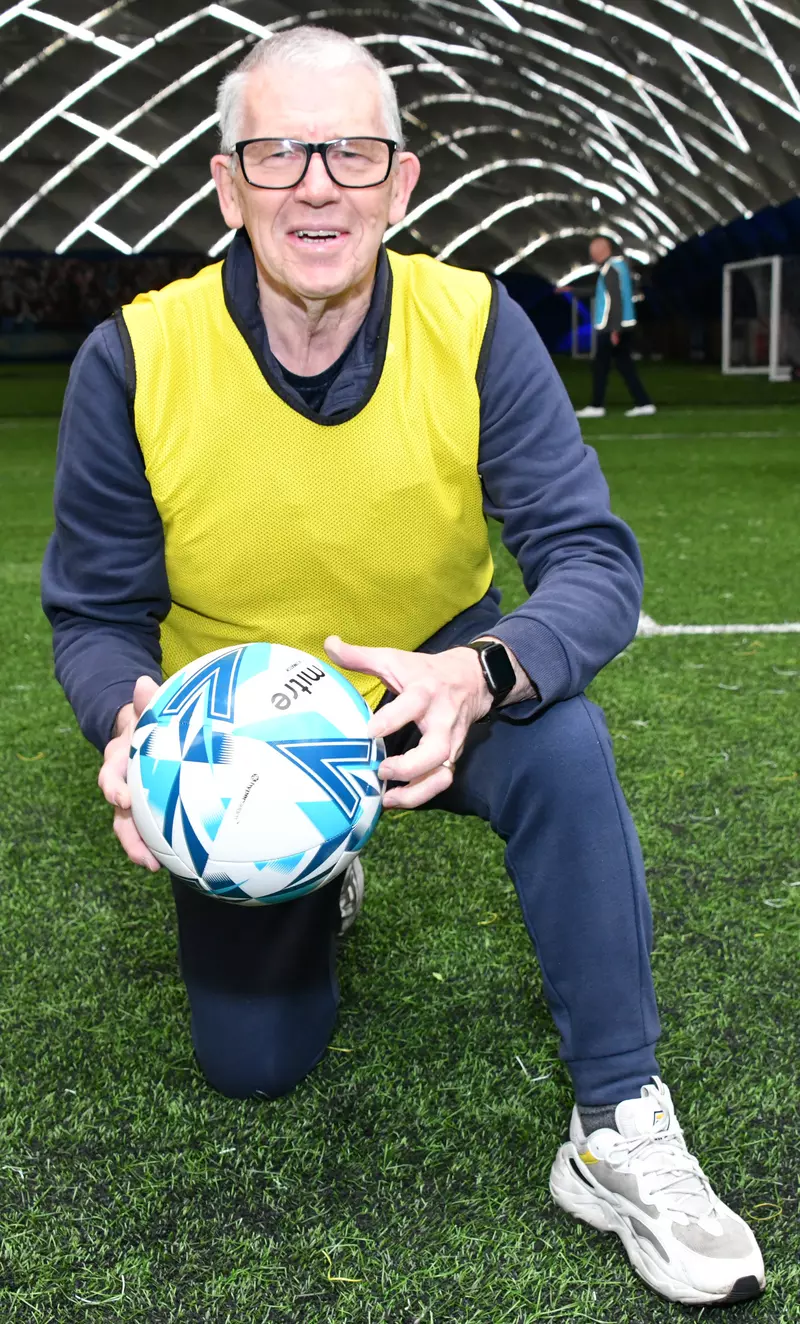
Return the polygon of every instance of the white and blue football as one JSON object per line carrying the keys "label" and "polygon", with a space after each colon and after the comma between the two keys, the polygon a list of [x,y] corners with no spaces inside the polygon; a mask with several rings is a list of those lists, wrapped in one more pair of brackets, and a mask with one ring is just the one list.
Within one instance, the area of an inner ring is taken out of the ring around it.
{"label": "white and blue football", "polygon": [[366,735],[371,710],[355,688],[334,667],[305,652],[281,645],[255,643],[209,653],[186,666],[164,683],[140,717],[133,736],[127,773],[134,823],[147,846],[165,868],[202,891],[228,901],[250,904],[279,902],[315,890],[343,871],[372,835],[380,815],[384,785],[376,773],[384,754],[383,742]]}

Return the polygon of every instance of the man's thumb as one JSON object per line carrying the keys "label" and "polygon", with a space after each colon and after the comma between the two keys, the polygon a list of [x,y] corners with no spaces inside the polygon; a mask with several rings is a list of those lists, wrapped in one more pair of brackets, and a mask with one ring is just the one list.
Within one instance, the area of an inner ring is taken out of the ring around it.
{"label": "man's thumb", "polygon": [[158,689],[159,687],[157,682],[149,676],[140,676],[137,681],[134,689],[133,702],[135,714],[139,717]]}

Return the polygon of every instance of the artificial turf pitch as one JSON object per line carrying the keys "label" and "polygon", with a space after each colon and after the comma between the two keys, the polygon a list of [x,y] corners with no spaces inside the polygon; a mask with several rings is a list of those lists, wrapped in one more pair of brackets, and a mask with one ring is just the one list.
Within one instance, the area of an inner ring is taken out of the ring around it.
{"label": "artificial turf pitch", "polygon": [[[571,1099],[532,953],[502,861],[502,847],[484,824],[439,814],[388,812],[366,854],[367,907],[341,953],[342,1008],[332,1050],[295,1094],[276,1102],[232,1102],[210,1092],[192,1060],[185,998],[176,965],[173,908],[163,876],[147,876],[122,859],[95,783],[98,757],[83,741],[51,672],[49,630],[38,605],[37,573],[49,525],[56,419],[7,417],[0,422],[0,581],[3,587],[0,734],[1,1129],[0,1158],[0,1319],[15,1324],[127,1321],[143,1324],[526,1324],[536,1321],[648,1324],[708,1315],[659,1300],[633,1276],[619,1242],[572,1221],[551,1204],[548,1170],[567,1123]],[[614,731],[620,775],[642,837],[656,924],[654,965],[664,1024],[660,1060],[689,1139],[719,1191],[758,1228],[767,1264],[769,1292],[757,1302],[727,1309],[725,1320],[797,1324],[800,1314],[798,1195],[800,1015],[797,952],[800,910],[797,731],[800,635],[640,638],[591,687]],[[645,610],[660,623],[776,622],[798,618],[800,415],[794,388],[735,383],[737,408],[663,409],[655,418],[625,421],[618,411],[584,429],[597,442],[616,508],[640,534],[648,570]],[[516,569],[503,553],[497,571],[509,605],[521,597]],[[28,405],[47,397],[28,383]]]}

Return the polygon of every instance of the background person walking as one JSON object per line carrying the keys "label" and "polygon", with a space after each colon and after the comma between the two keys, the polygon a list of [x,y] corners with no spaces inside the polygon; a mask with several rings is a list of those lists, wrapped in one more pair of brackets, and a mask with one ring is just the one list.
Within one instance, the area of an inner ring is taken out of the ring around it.
{"label": "background person walking", "polygon": [[601,235],[593,239],[589,247],[590,259],[599,267],[595,290],[594,327],[596,334],[596,347],[593,365],[593,393],[591,405],[576,412],[578,418],[599,418],[605,415],[605,394],[612,361],[622,376],[634,402],[633,407],[625,412],[628,417],[651,415],[657,411],[640,379],[631,355],[631,340],[636,321],[632,279],[627,261],[621,254],[615,255],[610,241]]}

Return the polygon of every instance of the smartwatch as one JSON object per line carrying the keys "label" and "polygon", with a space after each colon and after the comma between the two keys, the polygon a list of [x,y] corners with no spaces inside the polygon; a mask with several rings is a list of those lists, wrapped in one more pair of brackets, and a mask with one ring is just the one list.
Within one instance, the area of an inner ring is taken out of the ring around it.
{"label": "smartwatch", "polygon": [[485,682],[492,697],[491,711],[500,706],[515,686],[516,678],[513,666],[505,647],[498,642],[490,640],[477,640],[464,645],[474,650],[478,655]]}

